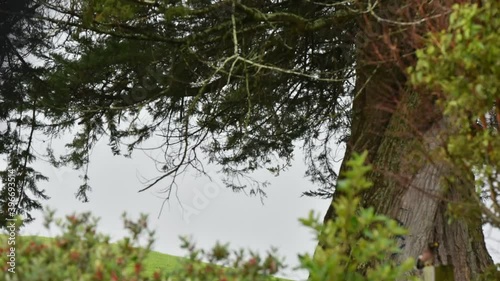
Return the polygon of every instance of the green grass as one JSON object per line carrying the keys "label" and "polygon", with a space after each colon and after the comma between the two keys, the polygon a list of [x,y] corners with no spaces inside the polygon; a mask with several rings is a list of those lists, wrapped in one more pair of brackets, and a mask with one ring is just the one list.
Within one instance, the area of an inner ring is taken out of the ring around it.
{"label": "green grass", "polygon": [[157,269],[161,269],[168,272],[179,268],[184,258],[170,255],[154,251],[151,251],[145,260],[144,265],[144,270],[149,274],[147,275],[152,275]]}

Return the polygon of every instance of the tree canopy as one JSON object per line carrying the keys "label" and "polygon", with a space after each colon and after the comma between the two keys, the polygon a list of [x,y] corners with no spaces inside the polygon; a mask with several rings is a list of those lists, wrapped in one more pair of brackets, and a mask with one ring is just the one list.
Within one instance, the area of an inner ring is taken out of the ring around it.
{"label": "tree canopy", "polygon": [[[236,191],[248,187],[251,193],[265,196],[260,183],[247,175],[258,169],[265,169],[277,174],[289,165],[295,145],[302,143],[309,166],[307,174],[325,188],[318,194],[330,197],[336,176],[333,168],[332,143],[341,142],[348,136],[350,102],[355,78],[354,39],[356,16],[366,7],[348,2],[323,4],[307,1],[154,1],[40,1],[45,12],[33,18],[40,24],[50,24],[51,40],[58,46],[39,57],[45,65],[34,77],[36,83],[30,83],[30,101],[23,101],[37,118],[27,117],[36,129],[51,137],[73,129],[74,139],[67,146],[67,153],[59,157],[49,147],[47,155],[54,165],[68,165],[85,170],[91,149],[104,135],[114,153],[129,156],[137,149],[157,150],[160,155],[156,160],[159,175],[144,190],[160,182],[166,193],[170,194],[177,175],[189,168],[203,173],[202,158],[207,157],[209,163],[217,163],[225,175],[226,185]],[[87,174],[76,196],[86,202],[89,187]],[[157,147],[147,147],[145,142],[154,136],[164,139]]]}
{"label": "tree canopy", "polygon": [[[359,44],[371,44],[367,38],[359,38],[359,23],[368,17],[377,22],[392,22],[378,13],[383,9],[378,1],[219,1],[63,0],[33,1],[3,1],[0,9],[3,13],[1,29],[2,89],[1,120],[8,125],[0,142],[0,153],[8,155],[9,167],[18,169],[18,208],[21,213],[41,206],[34,198],[47,198],[35,183],[46,178],[32,169],[29,164],[36,158],[31,146],[33,134],[38,131],[53,139],[70,131],[74,136],[63,155],[58,155],[48,146],[46,156],[54,166],[69,165],[82,170],[84,181],[75,195],[85,202],[91,185],[86,171],[92,147],[104,138],[114,153],[130,157],[135,150],[155,151],[158,176],[150,181],[142,190],[158,185],[169,196],[175,185],[175,177],[188,169],[203,172],[204,158],[222,168],[226,185],[234,190],[249,188],[251,193],[265,196],[260,182],[248,176],[254,171],[265,168],[276,175],[289,165],[296,145],[302,145],[308,167],[306,173],[320,188],[305,194],[331,197],[337,176],[334,170],[335,146],[349,139],[351,124],[351,107],[360,89],[355,89],[357,71],[365,61],[359,60]],[[376,25],[365,30],[373,41],[379,39],[388,45],[387,52],[394,52],[390,41]],[[390,35],[411,24],[395,22]],[[7,205],[7,194],[3,191],[3,212]],[[161,139],[160,143],[150,143],[151,138]]]}

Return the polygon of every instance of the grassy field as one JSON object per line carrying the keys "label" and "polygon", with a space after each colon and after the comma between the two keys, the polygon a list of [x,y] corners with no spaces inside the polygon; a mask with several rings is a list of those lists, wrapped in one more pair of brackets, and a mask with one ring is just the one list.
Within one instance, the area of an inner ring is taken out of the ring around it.
{"label": "grassy field", "polygon": [[180,267],[183,258],[181,257],[173,256],[155,251],[151,251],[145,261],[145,271],[152,275],[154,271],[158,269],[162,269],[166,271],[172,271]]}

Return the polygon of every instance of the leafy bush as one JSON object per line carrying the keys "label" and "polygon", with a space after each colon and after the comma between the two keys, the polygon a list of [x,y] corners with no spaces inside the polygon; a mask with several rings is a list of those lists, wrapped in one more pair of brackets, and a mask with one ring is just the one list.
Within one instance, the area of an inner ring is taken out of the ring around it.
{"label": "leafy bush", "polygon": [[[495,0],[484,0],[481,6],[474,4],[454,5],[449,20],[449,27],[445,30],[427,35],[425,48],[417,51],[418,61],[416,67],[410,69],[412,85],[436,94],[437,102],[442,108],[446,119],[451,129],[443,137],[445,146],[441,148],[441,158],[450,160],[454,166],[467,171],[474,171],[474,177],[468,178],[477,188],[477,192],[468,196],[469,202],[458,202],[450,205],[451,214],[463,218],[468,214],[473,214],[474,219],[480,217],[485,223],[489,223],[496,228],[500,228],[500,148],[500,137],[499,133],[500,115],[500,45],[500,2]],[[500,280],[500,263],[483,274],[480,280]]]}
{"label": "leafy bush", "polygon": [[[18,236],[16,246],[16,273],[6,273],[6,280],[16,281],[115,280],[145,281],[150,280],[174,281],[187,280],[195,281],[210,280],[234,280],[247,281],[276,279],[271,276],[284,268],[283,263],[274,250],[262,257],[256,253],[243,251],[230,251],[227,245],[217,244],[208,251],[197,249],[193,243],[186,239],[182,239],[182,246],[189,254],[180,267],[167,271],[159,269],[153,272],[145,271],[145,260],[152,246],[154,233],[148,229],[147,218],[143,216],[135,222],[124,217],[125,227],[130,233],[129,237],[115,244],[110,244],[109,237],[96,232],[97,221],[88,213],[70,216],[53,221],[54,212],[48,212],[44,224],[48,228],[55,224],[63,233],[53,239],[33,239]],[[372,185],[364,177],[370,168],[363,165],[367,154],[363,154],[348,162],[350,170],[345,173],[346,178],[338,182],[338,188],[343,194],[335,200],[334,205],[337,215],[336,219],[323,226],[319,217],[312,214],[301,222],[314,231],[321,246],[312,257],[308,254],[300,256],[301,268],[309,272],[311,281],[325,281],[332,280],[355,281],[371,280],[375,281],[394,280],[403,277],[412,268],[413,262],[411,258],[399,266],[387,258],[400,252],[394,237],[407,233],[396,222],[386,217],[375,214],[372,208],[361,208],[358,193]],[[6,255],[2,253],[0,264],[5,265],[7,261]],[[142,241],[146,241],[144,247],[139,247]],[[9,246],[2,249],[7,252]]]}
{"label": "leafy bush", "polygon": [[425,47],[417,52],[418,61],[416,66],[410,69],[412,84],[423,89],[435,93],[438,103],[442,108],[450,129],[443,137],[446,145],[441,150],[443,159],[450,159],[454,166],[463,170],[474,171],[475,177],[468,179],[478,187],[476,196],[470,196],[471,202],[459,202],[453,211],[461,216],[476,210],[483,215],[483,220],[500,228],[500,149],[499,125],[500,121],[500,66],[498,58],[500,57],[500,1],[482,1],[482,7],[475,4],[454,5],[447,30],[428,35]]}
{"label": "leafy bush", "polygon": [[399,226],[397,222],[387,217],[375,214],[373,208],[360,208],[359,192],[371,187],[372,183],[366,180],[365,175],[371,168],[363,164],[367,154],[365,153],[350,160],[347,164],[350,169],[344,174],[346,179],[338,181],[337,188],[342,194],[333,204],[337,216],[335,220],[329,221],[324,226],[321,222],[320,217],[311,213],[308,219],[303,219],[302,223],[316,232],[320,246],[313,257],[306,255],[301,257],[301,265],[310,272],[310,281],[342,280],[347,281],[363,281],[374,280],[381,281],[388,280],[393,281],[405,276],[413,267],[414,262],[411,258],[399,265],[390,260],[389,257],[400,252],[394,237],[405,235],[407,231]]}
{"label": "leafy bush", "polygon": [[[68,216],[63,219],[53,220],[54,212],[47,212],[44,225],[48,230],[54,223],[63,233],[53,239],[36,239],[20,236],[16,237],[16,264],[15,273],[6,274],[6,280],[17,280],[21,281],[36,280],[139,280],[161,280],[161,272],[156,273],[148,279],[145,278],[143,261],[146,257],[153,242],[153,232],[147,229],[147,218],[143,215],[136,223],[124,217],[124,226],[130,233],[129,237],[116,244],[111,244],[109,237],[95,231],[98,220],[92,217],[90,213]],[[140,238],[147,237],[147,244],[143,247],[137,247]],[[5,265],[4,255],[2,255],[2,265]],[[8,251],[9,245],[1,251]]]}

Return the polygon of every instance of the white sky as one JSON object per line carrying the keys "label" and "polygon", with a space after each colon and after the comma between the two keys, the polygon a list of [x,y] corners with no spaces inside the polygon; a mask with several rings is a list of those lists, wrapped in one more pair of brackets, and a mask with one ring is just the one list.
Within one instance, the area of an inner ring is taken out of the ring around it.
{"label": "white sky", "polygon": [[[45,205],[57,210],[56,216],[61,217],[74,212],[91,211],[96,216],[101,217],[100,230],[116,239],[125,235],[122,224],[121,215],[124,211],[136,218],[141,212],[149,214],[152,227],[157,230],[157,241],[154,246],[155,250],[169,254],[182,256],[186,253],[180,249],[179,235],[191,235],[199,247],[208,248],[214,245],[216,241],[229,242],[233,249],[242,248],[258,250],[263,253],[273,246],[279,248],[279,253],[286,258],[286,263],[291,266],[283,275],[288,278],[301,279],[305,278],[305,273],[291,270],[298,264],[297,253],[312,253],[316,245],[310,230],[300,225],[298,219],[306,216],[310,210],[316,210],[323,218],[330,201],[313,198],[301,197],[301,193],[315,187],[303,176],[305,168],[299,151],[296,152],[297,158],[291,169],[277,177],[262,172],[260,179],[265,178],[272,184],[266,188],[268,196],[262,204],[259,198],[233,192],[216,183],[211,183],[207,178],[201,177],[197,178],[186,174],[179,183],[178,197],[186,210],[194,210],[195,214],[183,213],[179,203],[174,197],[166,206],[159,219],[157,217],[162,202],[156,189],[142,193],[136,193],[142,187],[141,176],[152,177],[157,175],[151,159],[141,152],[136,153],[132,159],[112,155],[105,142],[100,142],[93,151],[89,173],[92,187],[89,203],[81,203],[73,196],[81,182],[80,173],[69,168],[56,169],[41,161],[37,166],[40,172],[50,177],[50,182],[41,184],[51,198]],[[486,230],[487,242],[496,262],[500,262],[500,254],[492,249],[500,249],[500,234]],[[50,235],[42,228],[40,216],[38,220],[26,227],[23,234]],[[200,193],[210,196],[207,201],[195,201]]]}

